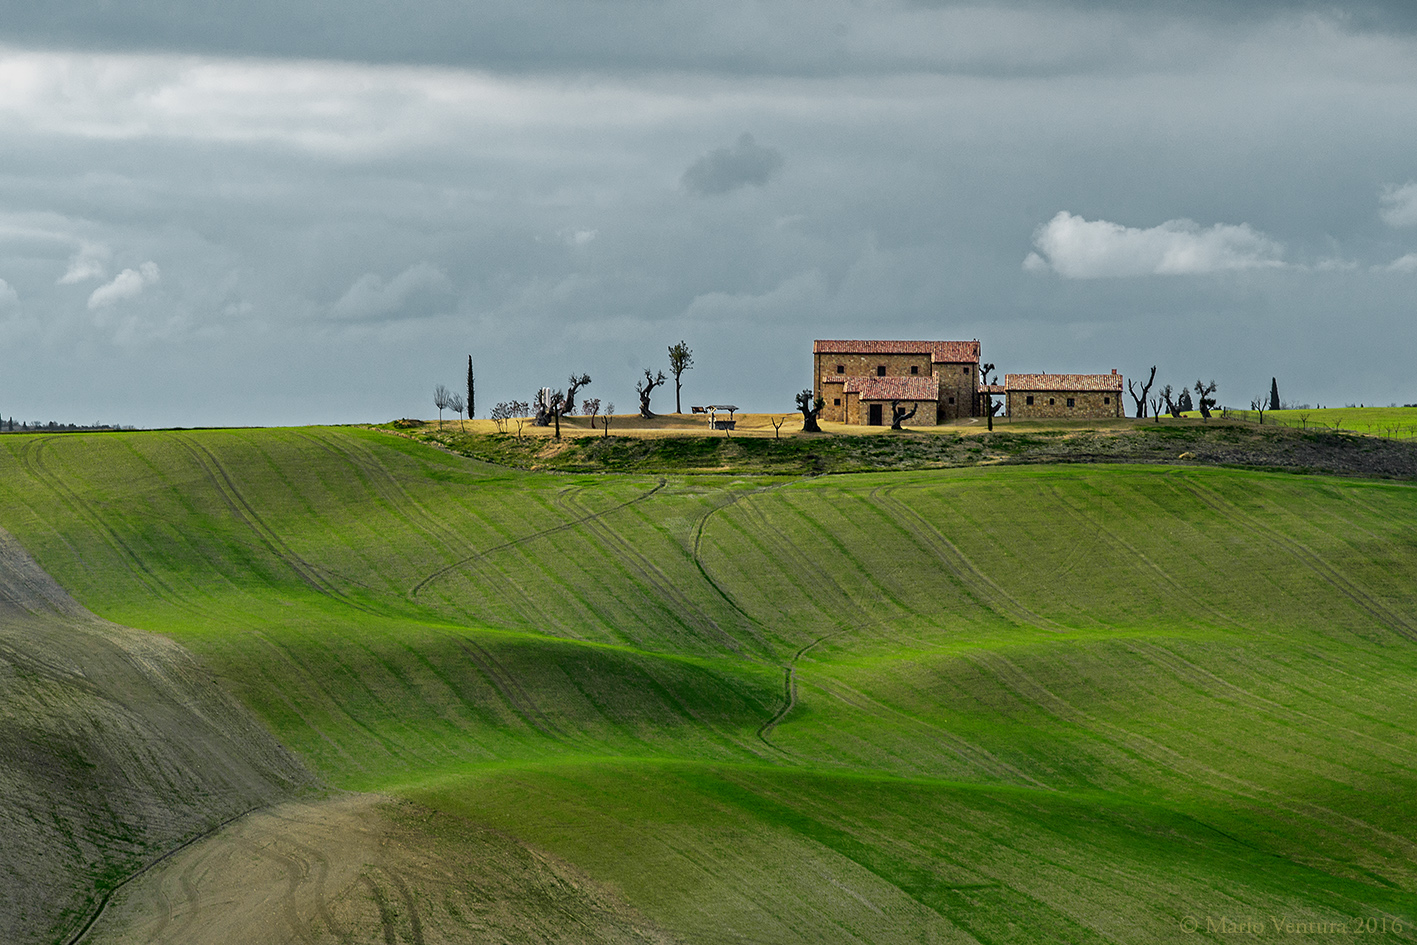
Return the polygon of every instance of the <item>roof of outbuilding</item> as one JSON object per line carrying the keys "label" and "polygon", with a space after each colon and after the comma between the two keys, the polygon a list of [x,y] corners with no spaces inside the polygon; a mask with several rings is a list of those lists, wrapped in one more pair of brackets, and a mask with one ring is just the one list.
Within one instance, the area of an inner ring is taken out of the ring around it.
{"label": "roof of outbuilding", "polygon": [[929,354],[933,363],[979,363],[980,350],[978,341],[911,341],[889,340],[815,340],[813,353],[843,354]]}
{"label": "roof of outbuilding", "polygon": [[846,378],[843,391],[858,393],[861,400],[891,400],[934,401],[939,399],[939,377],[932,375],[909,375],[892,377],[860,376]]}
{"label": "roof of outbuilding", "polygon": [[1005,376],[1005,386],[1009,391],[1122,391],[1123,376],[1114,372],[1107,374],[1009,374]]}

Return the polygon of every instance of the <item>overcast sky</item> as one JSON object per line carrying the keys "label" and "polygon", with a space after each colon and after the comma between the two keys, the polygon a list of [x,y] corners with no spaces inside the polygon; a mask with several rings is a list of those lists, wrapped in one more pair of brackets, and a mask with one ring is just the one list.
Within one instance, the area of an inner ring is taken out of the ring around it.
{"label": "overcast sky", "polygon": [[695,352],[685,403],[733,402],[753,411],[788,410],[809,378],[813,338],[977,339],[1001,372],[1147,372],[1173,384],[1215,378],[1222,403],[1245,406],[1277,377],[1285,400],[1338,404],[1417,402],[1417,18],[1406,3],[1329,4],[1125,3],[628,0],[598,2],[294,0],[0,1],[0,416],[152,426],[372,421],[433,415],[432,385],[461,386],[469,353],[478,367],[478,413],[588,371],[591,395],[631,412],[637,373],[667,367],[666,346],[683,339]]}

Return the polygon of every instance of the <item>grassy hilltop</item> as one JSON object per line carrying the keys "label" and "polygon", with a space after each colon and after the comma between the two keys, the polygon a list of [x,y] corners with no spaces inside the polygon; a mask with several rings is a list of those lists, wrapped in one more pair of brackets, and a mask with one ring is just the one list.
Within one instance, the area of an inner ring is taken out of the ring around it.
{"label": "grassy hilltop", "polygon": [[[388,430],[313,429],[0,437],[0,523],[81,603],[109,621],[170,636],[189,650],[328,786],[398,798],[407,816],[387,828],[478,851],[539,878],[532,916],[559,902],[572,939],[716,942],[1142,942],[1234,939],[1206,928],[1207,919],[1279,921],[1262,940],[1316,941],[1303,923],[1387,922],[1385,939],[1412,941],[1417,903],[1417,493],[1409,483],[1200,466],[1009,464],[831,475],[767,462],[768,473],[559,472],[490,464]],[[366,899],[382,924],[369,940],[473,940],[492,924],[487,897],[524,894],[410,858],[384,870],[403,886],[328,882],[329,909],[309,913],[307,941],[349,939],[346,916]],[[180,858],[116,906],[112,922],[134,922],[216,876]],[[113,872],[74,868],[75,887],[111,884]],[[510,940],[548,940],[526,924],[499,926]],[[91,939],[134,934],[104,918]]]}

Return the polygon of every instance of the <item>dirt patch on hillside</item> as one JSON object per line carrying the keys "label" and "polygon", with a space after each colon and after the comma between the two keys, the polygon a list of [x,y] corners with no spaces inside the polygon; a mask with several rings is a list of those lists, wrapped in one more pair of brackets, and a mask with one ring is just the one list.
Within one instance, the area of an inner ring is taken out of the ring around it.
{"label": "dirt patch on hillside", "polygon": [[560,861],[530,849],[503,834],[411,804],[367,795],[349,795],[318,802],[294,802],[249,815],[179,852],[126,886],[111,902],[85,943],[221,945],[232,942],[289,943],[505,943],[661,943],[669,940],[609,892]]}
{"label": "dirt patch on hillside", "polygon": [[192,656],[168,639],[101,620],[83,608],[50,578],[9,534],[0,529],[0,851],[0,941],[11,943],[67,941],[95,912],[104,895],[126,877],[173,847],[249,810],[310,790],[315,780],[242,706],[220,689]]}

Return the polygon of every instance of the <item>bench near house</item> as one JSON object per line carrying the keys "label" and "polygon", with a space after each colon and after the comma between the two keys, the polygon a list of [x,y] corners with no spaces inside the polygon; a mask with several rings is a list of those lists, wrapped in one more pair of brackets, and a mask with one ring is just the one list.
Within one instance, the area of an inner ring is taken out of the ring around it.
{"label": "bench near house", "polygon": [[1101,419],[1125,416],[1122,402],[1123,378],[1114,368],[1110,374],[1007,374],[1004,385],[1007,415],[1011,419]]}
{"label": "bench near house", "polygon": [[892,399],[908,410],[919,407],[906,426],[931,426],[963,417],[980,416],[977,380],[980,347],[978,341],[815,340],[814,344],[814,396],[824,400],[821,420],[851,424],[890,425]]}

